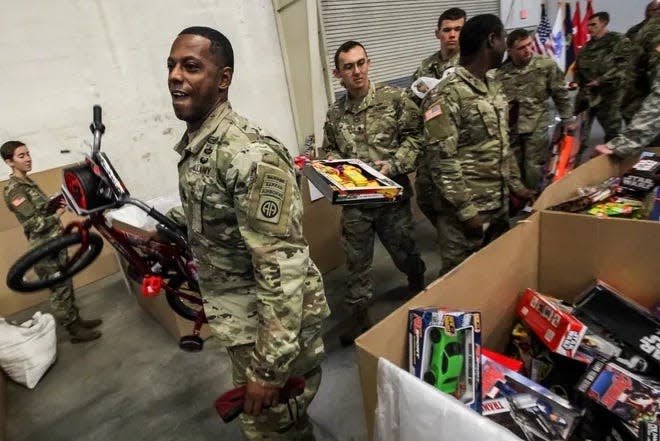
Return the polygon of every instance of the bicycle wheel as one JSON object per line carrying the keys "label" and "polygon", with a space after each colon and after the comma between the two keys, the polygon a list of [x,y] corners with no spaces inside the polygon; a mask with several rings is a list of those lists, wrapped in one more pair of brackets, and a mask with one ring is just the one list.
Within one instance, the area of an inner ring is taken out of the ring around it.
{"label": "bicycle wheel", "polygon": [[[169,305],[177,314],[186,319],[194,322],[203,311],[202,298],[196,285],[190,288],[187,281],[182,278],[170,279],[168,285],[174,291],[166,290],[166,298]],[[176,294],[181,292],[184,296]]]}
{"label": "bicycle wheel", "polygon": [[[71,264],[68,260],[60,269],[47,277],[40,277],[36,276],[35,266],[50,260],[58,259],[60,253],[82,243],[80,232],[55,237],[31,250],[16,261],[8,271],[6,282],[8,287],[15,291],[22,293],[28,293],[52,286],[75,275],[92,263],[102,250],[103,240],[97,233],[88,233],[88,246],[76,261]],[[76,253],[73,249],[68,258]]]}

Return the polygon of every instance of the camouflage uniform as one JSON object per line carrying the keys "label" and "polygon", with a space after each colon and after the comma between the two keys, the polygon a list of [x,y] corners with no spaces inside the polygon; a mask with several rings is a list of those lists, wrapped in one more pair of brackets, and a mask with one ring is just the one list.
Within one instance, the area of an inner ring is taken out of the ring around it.
{"label": "camouflage uniform", "polygon": [[[48,197],[38,186],[35,182],[28,178],[24,180],[12,175],[9,180],[4,190],[4,197],[6,205],[16,216],[18,220],[22,225],[31,250],[51,238],[58,236],[62,230],[62,226],[56,214],[46,212]],[[50,306],[54,316],[63,327],[75,322],[78,317],[78,312],[75,306],[75,297],[71,278],[50,287]],[[34,266],[35,271],[40,278],[46,278],[59,271],[66,262],[67,258],[67,250],[62,250],[56,258],[45,259]]]}
{"label": "camouflage uniform", "polygon": [[363,308],[373,296],[373,284],[371,269],[373,257],[374,235],[377,234],[399,270],[407,274],[409,278],[424,272],[425,267],[412,237],[414,225],[410,205],[411,187],[407,174],[413,170],[420,147],[420,116],[418,107],[408,98],[404,90],[381,84],[376,85],[372,83],[366,96],[354,103],[345,95],[329,107],[324,128],[323,154],[327,157],[342,158],[357,158],[378,169],[374,162],[378,160],[388,161],[391,167],[389,175],[404,188],[403,201],[393,204],[378,204],[366,206],[344,206],[342,213],[342,243],[346,255],[348,272],[346,304],[353,310]]}
{"label": "camouflage uniform", "polygon": [[546,56],[534,55],[529,63],[521,67],[515,66],[510,60],[497,70],[496,79],[502,83],[504,93],[509,102],[510,108],[517,108],[517,120],[509,121],[511,149],[516,157],[526,188],[540,190],[542,184],[544,168],[549,158],[549,145],[548,127],[551,123],[547,101],[551,96],[563,123],[568,122],[572,117],[571,104],[565,84],[563,73],[552,59]]}
{"label": "camouflage uniform", "polygon": [[305,410],[317,391],[324,350],[321,335],[321,321],[329,315],[320,272],[310,257],[308,246],[302,234],[302,202],[291,158],[285,147],[233,111],[226,101],[214,110],[191,137],[186,133],[174,149],[182,156],[178,165],[180,194],[190,243],[198,265],[199,283],[209,324],[215,335],[228,350],[232,361],[235,386],[245,384],[248,379],[265,386],[281,387],[289,376],[304,375],[308,377],[308,389],[302,399],[297,400],[298,410],[290,415],[285,404],[266,410],[258,417],[240,415],[242,433],[250,440],[313,439]]}
{"label": "camouflage uniform", "polygon": [[653,66],[658,57],[656,49],[660,43],[660,18],[655,18],[645,22],[643,27],[636,32],[636,37],[631,50],[631,59],[626,77],[625,88],[625,99],[622,103],[621,111],[623,118],[626,123],[630,123],[630,121],[641,106],[644,100],[651,90]]}
{"label": "camouflage uniform", "polygon": [[645,146],[649,145],[654,138],[660,137],[660,82],[659,67],[656,67],[651,93],[645,99],[641,107],[624,131],[605,145],[611,149],[615,155],[622,157],[628,157],[638,155]]}
{"label": "camouflage uniform", "polygon": [[[432,198],[438,217],[435,223],[439,238],[443,272],[447,272],[460,263],[472,253],[477,251],[484,243],[497,237],[508,229],[508,211],[509,189],[516,191],[524,189],[515,159],[509,148],[507,129],[507,102],[499,83],[490,77],[487,84],[472,75],[466,68],[458,66],[455,73],[438,84],[425,98],[422,104],[425,137],[421,165],[418,174],[427,173],[433,184]],[[479,214],[489,225],[487,232],[470,230],[464,222]]]}
{"label": "camouflage uniform", "polygon": [[[576,61],[576,78],[579,88],[575,103],[575,114],[589,109],[589,118],[584,123],[581,142],[580,153],[586,150],[594,118],[598,119],[605,132],[605,141],[609,141],[620,132],[622,120],[620,111],[623,82],[629,60],[629,40],[620,34],[613,32],[609,32],[599,39],[591,39],[578,53]],[[587,83],[593,80],[599,81],[599,86],[591,89],[587,88]]]}
{"label": "camouflage uniform", "polygon": [[[458,65],[460,54],[458,53],[446,59],[442,57],[441,50],[423,60],[421,64],[411,78],[411,84],[420,77],[429,77],[438,79],[442,79],[446,72],[452,72],[454,67]],[[428,196],[431,192],[432,184],[429,180],[427,180],[425,175],[417,175],[415,180],[416,200],[418,206],[424,215],[434,224],[437,214],[433,209],[433,204]],[[417,105],[421,105],[421,101],[409,87],[408,91],[409,95]]]}
{"label": "camouflage uniform", "polygon": [[648,20],[643,20],[643,21],[633,26],[625,33],[625,37],[629,39],[630,41],[634,43],[639,32],[642,27],[646,24]]}

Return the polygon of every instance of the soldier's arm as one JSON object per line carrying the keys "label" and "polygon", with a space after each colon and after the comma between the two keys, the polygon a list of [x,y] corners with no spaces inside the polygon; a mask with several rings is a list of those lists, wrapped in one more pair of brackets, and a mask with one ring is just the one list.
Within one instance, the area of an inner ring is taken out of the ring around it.
{"label": "soldier's arm", "polygon": [[324,135],[321,149],[319,151],[319,156],[321,159],[330,158],[337,159],[344,158],[337,143],[336,138],[335,128],[330,119],[332,114],[328,111],[324,125]]}
{"label": "soldier's arm", "polygon": [[550,94],[557,109],[562,122],[566,122],[572,119],[572,108],[568,92],[564,78],[564,74],[558,66],[553,61],[549,69],[548,84]]}
{"label": "soldier's arm", "polygon": [[420,111],[416,104],[410,99],[402,91],[400,100],[397,105],[398,107],[397,112],[399,144],[392,161],[390,175],[395,176],[409,173],[415,170],[422,143],[422,124]]}
{"label": "soldier's arm", "polygon": [[660,76],[656,75],[654,82],[652,92],[644,100],[640,109],[634,116],[630,123],[621,134],[608,142],[606,146],[612,150],[615,155],[623,158],[633,156],[639,154],[643,148],[649,144],[656,136],[660,135],[660,118],[658,118],[658,110],[660,107]]}
{"label": "soldier's arm", "polygon": [[522,181],[521,176],[520,170],[516,158],[511,149],[507,149],[507,156],[505,160],[508,165],[509,175],[509,188],[514,194],[519,195],[523,193],[526,189],[526,188]]}
{"label": "soldier's arm", "polygon": [[612,87],[610,88],[620,87],[625,82],[625,75],[628,71],[631,54],[631,47],[630,42],[627,38],[623,38],[620,42],[616,44],[612,52],[608,54],[603,62],[611,66],[603,75],[596,79],[601,87]]}
{"label": "soldier's arm", "polygon": [[240,232],[251,255],[256,286],[257,308],[257,336],[251,361],[246,373],[248,379],[267,387],[281,387],[289,376],[290,364],[300,352],[299,335],[301,325],[303,298],[303,286],[309,263],[308,247],[302,236],[301,202],[293,170],[261,144],[252,144],[250,148],[234,157],[226,174],[227,189],[232,193]]}
{"label": "soldier's arm", "polygon": [[19,187],[11,190],[5,195],[5,199],[7,206],[16,216],[18,220],[22,225],[24,230],[32,234],[38,234],[47,231],[59,223],[59,218],[53,214],[47,214],[45,208],[45,204],[40,205],[33,202],[28,193],[24,191]]}
{"label": "soldier's arm", "polygon": [[424,133],[424,145],[426,165],[434,185],[439,189],[442,195],[457,211],[458,218],[463,222],[478,215],[478,210],[472,201],[474,197],[464,181],[461,163],[458,159],[458,128],[461,124],[459,106],[457,100],[444,95],[423,101]]}

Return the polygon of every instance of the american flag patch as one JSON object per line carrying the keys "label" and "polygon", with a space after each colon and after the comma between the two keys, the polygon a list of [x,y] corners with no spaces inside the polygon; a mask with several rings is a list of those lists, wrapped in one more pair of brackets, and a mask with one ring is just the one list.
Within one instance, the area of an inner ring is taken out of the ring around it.
{"label": "american flag patch", "polygon": [[15,199],[11,202],[14,207],[18,207],[19,206],[24,202],[25,202],[26,198],[25,197],[21,197]]}
{"label": "american flag patch", "polygon": [[443,114],[442,107],[439,105],[434,105],[425,112],[424,116],[424,120],[427,121],[434,118],[435,117]]}

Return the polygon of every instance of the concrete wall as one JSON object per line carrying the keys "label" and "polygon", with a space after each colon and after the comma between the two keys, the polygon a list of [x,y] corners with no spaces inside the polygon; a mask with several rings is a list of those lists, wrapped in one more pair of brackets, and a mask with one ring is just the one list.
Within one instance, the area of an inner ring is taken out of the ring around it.
{"label": "concrete wall", "polygon": [[[295,154],[298,150],[290,101],[272,4],[270,0],[191,0],[184,2],[169,0],[146,0],[139,2],[124,0],[25,0],[4,8],[0,18],[0,38],[3,42],[3,61],[0,71],[4,105],[0,107],[0,142],[10,139],[20,139],[29,144],[33,154],[34,172],[77,161],[88,151],[91,134],[88,129],[93,104],[102,104],[107,131],[103,141],[103,148],[135,196],[149,198],[176,190],[176,155],[171,149],[184,131],[185,125],[174,117],[166,84],[166,61],[172,41],[180,30],[190,25],[208,25],[221,30],[232,41],[236,57],[236,70],[230,96],[234,109],[255,120],[282,140]],[[8,176],[9,168],[1,167],[0,180]],[[61,154],[60,149],[70,149],[71,153]]]}

